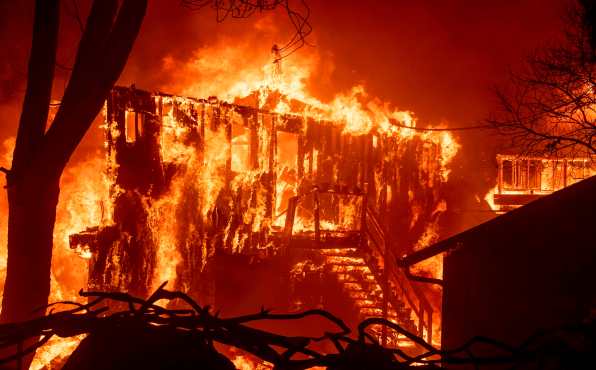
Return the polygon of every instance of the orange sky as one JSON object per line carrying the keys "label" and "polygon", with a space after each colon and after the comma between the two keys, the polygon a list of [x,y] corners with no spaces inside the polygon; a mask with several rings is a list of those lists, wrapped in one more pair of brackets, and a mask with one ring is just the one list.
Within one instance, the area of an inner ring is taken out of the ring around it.
{"label": "orange sky", "polygon": [[[451,126],[465,126],[484,118],[495,105],[491,87],[504,83],[509,68],[517,68],[528,53],[558,36],[565,0],[506,0],[487,2],[457,0],[443,1],[388,0],[384,1],[306,0],[311,7],[313,32],[309,40],[314,46],[304,48],[289,58],[313,60],[311,77],[305,82],[313,94],[324,101],[356,84],[363,84],[370,95],[391,102],[398,108],[415,112],[422,125],[444,122]],[[284,12],[267,13],[244,20],[231,20],[218,24],[211,8],[194,13],[171,0],[152,0],[138,40],[120,82],[151,90],[161,89],[173,93],[185,93],[180,73],[176,68],[187,65],[201,57],[204,63],[217,65],[227,55],[247,55],[246,59],[238,58],[223,67],[235,72],[243,70],[261,59],[267,60],[271,44],[285,42],[292,34]],[[0,2],[0,142],[15,134],[20,102],[23,94],[32,15],[32,0]],[[494,138],[490,132],[460,134],[463,147],[457,166],[451,175],[456,216],[462,216],[453,226],[455,230],[477,220],[475,194],[482,198],[494,178]],[[72,64],[79,30],[72,14],[72,0],[64,0],[58,61],[67,66]],[[75,158],[95,152],[100,149],[101,133],[96,127],[89,132]],[[58,68],[54,97],[59,100],[67,72]],[[193,78],[200,82],[209,81],[215,75],[196,72]],[[77,0],[83,16],[89,6],[90,0]],[[208,57],[214,50],[218,50],[213,58]]]}

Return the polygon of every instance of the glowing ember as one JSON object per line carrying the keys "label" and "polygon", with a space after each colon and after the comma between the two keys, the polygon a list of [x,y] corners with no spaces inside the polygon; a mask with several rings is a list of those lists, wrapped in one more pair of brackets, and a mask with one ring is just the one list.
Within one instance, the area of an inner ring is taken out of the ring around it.
{"label": "glowing ember", "polygon": [[84,339],[86,335],[78,335],[78,336],[66,338],[62,338],[54,336],[44,345],[38,349],[34,358],[30,366],[30,370],[53,369],[52,364],[66,359],[78,345],[80,341]]}

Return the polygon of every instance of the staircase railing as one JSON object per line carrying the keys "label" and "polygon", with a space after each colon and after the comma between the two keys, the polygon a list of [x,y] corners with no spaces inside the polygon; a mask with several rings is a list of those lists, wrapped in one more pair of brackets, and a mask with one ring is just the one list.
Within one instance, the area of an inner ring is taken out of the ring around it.
{"label": "staircase railing", "polygon": [[[322,237],[322,232],[320,222],[320,215],[319,192],[325,192],[340,195],[350,195],[362,197],[360,230],[353,230],[358,233],[359,237],[353,239],[353,233],[346,233],[345,238],[352,246],[356,246],[361,253],[383,291],[383,317],[388,318],[389,303],[397,312],[403,302],[414,312],[418,333],[428,341],[432,340],[432,320],[433,310],[424,293],[421,289],[410,281],[403,270],[397,266],[397,260],[387,240],[386,234],[374,212],[367,206],[366,195],[361,192],[343,192],[336,189],[324,191],[315,187],[312,192],[314,196],[314,234],[308,241],[303,238],[297,238],[293,233],[296,209],[300,199],[312,193],[307,193],[293,197],[289,201],[287,210],[283,235],[286,247],[297,247],[302,246],[314,248],[325,248],[338,243],[341,239],[335,238],[329,246],[325,242],[326,238]],[[342,247],[347,247],[348,243],[343,243]],[[383,341],[387,338],[383,332]]]}
{"label": "staircase railing", "polygon": [[396,265],[397,260],[387,240],[385,233],[373,211],[368,207],[366,207],[363,225],[363,230],[366,236],[363,241],[360,249],[368,255],[367,262],[383,288],[384,299],[383,314],[387,318],[388,302],[397,310],[401,301],[405,303],[414,311],[419,335],[430,341],[432,337],[432,321],[433,309],[422,290],[408,279],[404,271]]}

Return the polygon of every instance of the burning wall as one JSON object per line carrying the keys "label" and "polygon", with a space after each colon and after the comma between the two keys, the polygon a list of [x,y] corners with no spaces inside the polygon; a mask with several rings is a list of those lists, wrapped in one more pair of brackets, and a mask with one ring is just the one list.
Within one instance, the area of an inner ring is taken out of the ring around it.
{"label": "burning wall", "polygon": [[540,157],[530,157],[499,154],[497,158],[498,169],[497,184],[484,196],[493,211],[500,212],[506,212],[544,196],[595,175],[596,171],[596,163],[593,158],[569,157],[552,158]]}
{"label": "burning wall", "polygon": [[[167,279],[171,287],[188,292],[204,302],[215,303],[215,256],[223,254],[253,255],[261,258],[282,253],[287,246],[282,239],[290,198],[322,187],[330,190],[331,198],[317,199],[317,224],[313,223],[314,202],[307,202],[291,216],[294,233],[312,233],[316,227],[337,232],[361,228],[360,215],[367,208],[384,231],[382,240],[394,255],[423,247],[438,237],[438,219],[447,206],[441,196],[441,186],[448,178],[448,166],[458,146],[446,132],[413,131],[415,121],[409,113],[391,111],[385,106],[372,102],[364,108],[359,101],[363,92],[361,88],[327,106],[321,103],[308,104],[267,87],[229,103],[210,98],[205,100],[179,97],[127,88],[115,88],[107,102],[106,136],[110,201],[105,205],[101,223],[71,237],[71,246],[90,258],[89,286],[95,289],[122,290],[145,296]],[[369,315],[381,315],[382,292],[375,304],[370,287],[359,293]],[[348,196],[339,196],[350,191],[365,195],[366,208]],[[411,314],[423,315],[423,308],[413,308],[403,312],[402,319],[409,323]],[[427,266],[428,274],[440,274],[440,261]],[[379,251],[375,257],[383,269],[384,251]],[[342,256],[328,256],[328,261],[350,258]],[[355,262],[350,271],[358,270],[361,266]],[[371,279],[378,279],[365,265]],[[351,247],[357,252],[358,243],[352,241]],[[406,283],[396,281],[394,288]],[[430,306],[425,312],[433,315]]]}
{"label": "burning wall", "polygon": [[[431,135],[393,126],[388,116],[370,117],[362,111],[332,111],[331,117],[339,121],[324,120],[326,112],[273,92],[267,96],[254,94],[238,102],[252,101],[253,105],[229,104],[214,99],[200,100],[149,93],[133,89],[119,88],[114,90],[108,102],[107,143],[112,204],[105,205],[104,226],[73,237],[73,245],[82,248],[90,244],[95,259],[104,260],[91,271],[91,284],[110,288],[143,287],[150,289],[163,280],[175,280],[176,275],[203,270],[208,257],[218,248],[234,253],[262,250],[273,246],[268,235],[283,225],[288,198],[317,184],[330,183],[353,188],[367,189],[369,206],[375,210],[384,226],[395,231],[392,242],[396,251],[403,252],[434,237],[438,216],[446,209],[440,193],[440,184],[446,180],[454,143],[447,134]],[[124,259],[138,267],[139,271],[126,271]],[[188,290],[189,278],[178,279],[179,287]],[[102,251],[100,241],[109,240],[114,246]],[[339,227],[336,215],[327,221],[331,227]],[[277,113],[289,110],[291,105],[298,106],[299,113]],[[123,271],[106,273],[111,268]],[[355,108],[345,104],[344,110]]]}

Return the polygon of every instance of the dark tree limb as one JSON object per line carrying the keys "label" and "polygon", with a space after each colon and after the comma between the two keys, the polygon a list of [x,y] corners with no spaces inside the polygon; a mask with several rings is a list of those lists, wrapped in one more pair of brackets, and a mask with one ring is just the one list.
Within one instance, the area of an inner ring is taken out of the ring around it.
{"label": "dark tree limb", "polygon": [[596,154],[596,144],[593,138],[596,133],[596,81],[594,77],[596,66],[592,35],[594,30],[593,18],[594,6],[588,6],[589,1],[578,1],[570,9],[566,18],[565,40],[557,44],[540,50],[529,56],[525,68],[518,72],[511,74],[511,80],[507,90],[501,88],[495,92],[501,109],[486,120],[497,132],[510,139],[510,147],[522,155],[534,156],[595,158]]}
{"label": "dark tree limb", "polygon": [[200,10],[206,7],[210,7],[216,11],[216,16],[217,22],[222,22],[229,18],[247,18],[251,16],[256,12],[269,11],[279,8],[284,9],[295,32],[288,42],[282,46],[277,48],[280,60],[287,57],[305,45],[310,45],[307,41],[307,37],[312,33],[312,27],[310,23],[310,8],[305,0],[301,0],[294,2],[299,4],[300,9],[291,5],[291,0],[181,0],[182,5],[192,10]]}
{"label": "dark tree limb", "polygon": [[13,173],[18,173],[26,168],[34,153],[41,144],[46,127],[53,83],[59,24],[59,0],[37,0],[35,6],[34,25],[32,43],[29,61],[27,85],[19,125],[13,157],[12,168]]}
{"label": "dark tree limb", "polygon": [[[340,319],[323,310],[314,310],[291,314],[274,314],[264,309],[255,314],[229,318],[219,318],[194,301],[184,293],[165,290],[162,285],[147,301],[125,293],[113,292],[80,292],[84,297],[97,297],[92,302],[85,304],[62,302],[67,306],[75,306],[64,311],[51,313],[47,316],[24,322],[0,325],[0,348],[14,347],[28,338],[42,337],[41,341],[31,342],[17,353],[3,353],[0,357],[0,365],[15,360],[33,351],[53,335],[68,337],[88,333],[112,333],[117,337],[120,330],[142,327],[155,333],[175,333],[190,340],[205,343],[217,342],[233,346],[275,365],[275,369],[306,369],[317,365],[333,369],[353,369],[359,363],[383,365],[383,369],[437,369],[439,364],[471,365],[475,368],[482,368],[486,365],[505,364],[512,366],[539,364],[543,361],[557,361],[564,365],[581,363],[591,352],[596,334],[594,321],[549,331],[539,331],[517,347],[510,346],[494,339],[477,336],[457,348],[446,351],[436,348],[398,325],[382,318],[371,318],[363,321],[358,327],[358,338],[354,339],[348,336],[350,331]],[[243,324],[257,320],[297,320],[312,315],[321,316],[340,327],[342,331],[318,337],[289,337],[249,327]],[[390,328],[417,345],[423,352],[418,355],[409,355],[399,347],[383,348],[373,336],[365,331],[373,324]],[[171,310],[155,305],[158,300],[183,300],[191,309]],[[337,353],[322,353],[308,346],[313,343],[322,339],[331,341],[336,347]],[[111,312],[103,304],[111,301],[128,304],[129,310]],[[492,349],[490,356],[475,354],[476,346]]]}
{"label": "dark tree limb", "polygon": [[105,98],[122,71],[138,34],[147,6],[147,0],[124,0],[114,22],[117,0],[95,0],[92,10],[96,10],[95,16],[89,18],[89,22],[81,41],[81,55],[75,63],[75,67],[61,106],[52,125],[46,135],[46,140],[40,154],[45,160],[51,170],[61,172],[80,141],[103,106]]}

